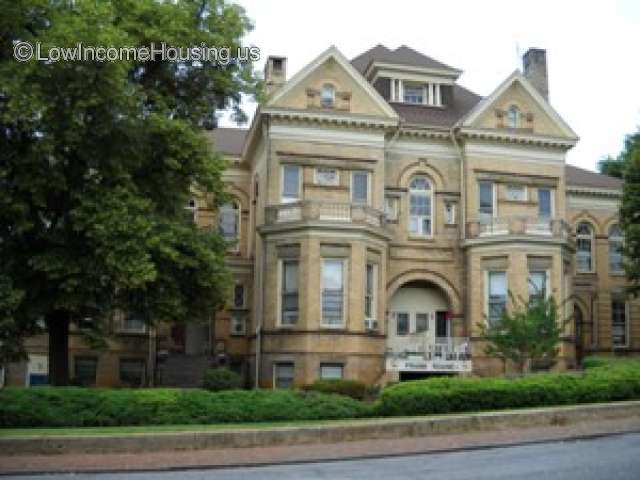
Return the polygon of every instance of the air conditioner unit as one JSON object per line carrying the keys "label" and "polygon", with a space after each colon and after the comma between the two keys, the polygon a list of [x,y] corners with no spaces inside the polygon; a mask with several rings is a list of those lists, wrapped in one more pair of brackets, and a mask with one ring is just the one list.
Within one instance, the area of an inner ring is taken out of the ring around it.
{"label": "air conditioner unit", "polygon": [[368,331],[377,331],[378,329],[378,324],[377,320],[369,319],[365,319],[365,329]]}

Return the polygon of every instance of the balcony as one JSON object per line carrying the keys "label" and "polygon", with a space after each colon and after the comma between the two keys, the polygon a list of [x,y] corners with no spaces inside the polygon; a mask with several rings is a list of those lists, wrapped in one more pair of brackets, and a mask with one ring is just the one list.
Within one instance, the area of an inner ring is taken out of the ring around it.
{"label": "balcony", "polygon": [[294,222],[313,221],[333,223],[356,224],[377,227],[382,227],[384,224],[384,216],[382,212],[365,205],[312,201],[303,201],[299,202],[268,206],[266,209],[266,224],[270,226]]}
{"label": "balcony", "polygon": [[512,217],[501,217],[469,221],[466,225],[467,238],[471,239],[503,235],[528,236],[546,237],[553,239],[568,240],[570,237],[570,227],[568,223],[563,220],[534,217],[510,216]]}
{"label": "balcony", "polygon": [[423,372],[452,372],[457,373],[468,372],[472,371],[471,351],[469,337],[443,337],[432,340],[404,342],[401,350],[397,349],[386,352],[386,371]]}

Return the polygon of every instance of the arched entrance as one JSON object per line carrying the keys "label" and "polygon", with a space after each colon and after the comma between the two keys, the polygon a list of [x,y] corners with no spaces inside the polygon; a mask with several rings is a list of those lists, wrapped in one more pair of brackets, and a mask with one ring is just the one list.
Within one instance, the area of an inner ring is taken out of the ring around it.
{"label": "arched entrance", "polygon": [[445,290],[430,280],[411,280],[397,288],[389,299],[387,322],[387,369],[396,372],[401,380],[436,374],[453,373],[470,370],[470,349],[468,339],[453,336],[451,301]]}

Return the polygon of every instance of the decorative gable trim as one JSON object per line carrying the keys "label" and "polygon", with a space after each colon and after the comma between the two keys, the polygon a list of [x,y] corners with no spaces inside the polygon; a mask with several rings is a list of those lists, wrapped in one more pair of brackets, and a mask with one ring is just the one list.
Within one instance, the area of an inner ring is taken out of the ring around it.
{"label": "decorative gable trim", "polygon": [[352,78],[372,99],[379,108],[390,118],[397,119],[398,115],[391,107],[364,77],[355,69],[341,52],[336,47],[332,45],[315,59],[298,72],[279,89],[271,100],[267,104],[268,107],[280,99],[300,83],[309,75],[330,58],[333,58]]}
{"label": "decorative gable trim", "polygon": [[563,133],[564,135],[575,143],[578,139],[577,135],[562,118],[540,94],[518,69],[516,70],[504,81],[488,96],[483,99],[464,117],[456,124],[460,127],[471,127],[474,122],[483,114],[488,111],[497,99],[514,83],[518,82],[548,116],[553,120]]}

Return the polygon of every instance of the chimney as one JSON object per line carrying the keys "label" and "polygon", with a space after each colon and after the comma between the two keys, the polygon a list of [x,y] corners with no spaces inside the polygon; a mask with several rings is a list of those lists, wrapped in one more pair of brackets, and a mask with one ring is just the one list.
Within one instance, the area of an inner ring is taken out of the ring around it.
{"label": "chimney", "polygon": [[546,49],[530,48],[523,56],[523,63],[524,75],[538,91],[548,102],[549,99],[549,94],[547,68],[546,53]]}
{"label": "chimney", "polygon": [[271,97],[286,81],[286,68],[287,58],[280,56],[269,56],[266,62],[264,72],[264,77],[267,96]]}

